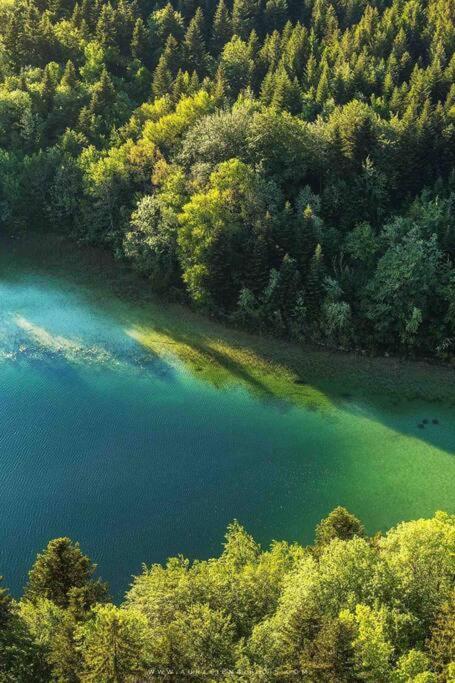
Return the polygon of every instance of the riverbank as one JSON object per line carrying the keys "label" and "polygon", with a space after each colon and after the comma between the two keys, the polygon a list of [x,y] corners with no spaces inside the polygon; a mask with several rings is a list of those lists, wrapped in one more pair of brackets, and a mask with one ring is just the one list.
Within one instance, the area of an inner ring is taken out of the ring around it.
{"label": "riverbank", "polygon": [[[77,244],[59,236],[39,234],[3,241],[3,269],[12,269],[15,261],[20,260],[22,266],[58,280],[73,283],[100,307],[124,319],[126,333],[155,354],[182,362],[189,371],[219,387],[236,380],[253,391],[298,402],[322,401],[322,397],[350,399],[353,393],[387,395],[392,401],[403,399],[410,400],[443,401],[455,406],[455,368],[426,360],[417,361],[394,357],[376,357],[350,352],[331,351],[304,346],[281,339],[251,334],[207,318],[183,305],[164,301],[149,290],[147,281],[139,277],[124,263],[115,261],[108,251],[90,246]],[[342,389],[346,384],[350,388],[348,394]]]}

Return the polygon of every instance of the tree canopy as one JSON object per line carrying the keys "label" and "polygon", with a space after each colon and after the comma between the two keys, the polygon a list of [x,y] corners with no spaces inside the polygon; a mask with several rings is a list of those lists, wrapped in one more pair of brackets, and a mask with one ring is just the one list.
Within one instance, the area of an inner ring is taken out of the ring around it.
{"label": "tree canopy", "polygon": [[8,232],[47,229],[106,246],[145,276],[144,284],[209,312],[231,323],[298,340],[338,347],[418,353],[449,359],[455,351],[454,265],[455,243],[455,98],[454,9],[452,0],[304,0],[221,0],[217,3],[132,1],[19,0],[0,4],[0,222]]}
{"label": "tree canopy", "polygon": [[277,681],[297,680],[327,683],[450,683],[455,671],[454,633],[455,613],[453,558],[455,551],[455,517],[438,511],[433,518],[401,523],[384,534],[368,537],[359,519],[339,506],[316,526],[316,544],[304,547],[298,543],[276,542],[264,550],[236,520],[228,527],[222,552],[218,558],[192,562],[179,555],[162,564],[144,565],[142,573],[134,578],[120,606],[105,602],[107,594],[99,592],[81,606],[67,597],[76,586],[88,588],[93,579],[91,562],[70,539],[56,539],[38,556],[21,600],[13,601],[4,588],[0,594],[0,679],[7,681],[54,681],[112,683],[182,679],[200,681]]}

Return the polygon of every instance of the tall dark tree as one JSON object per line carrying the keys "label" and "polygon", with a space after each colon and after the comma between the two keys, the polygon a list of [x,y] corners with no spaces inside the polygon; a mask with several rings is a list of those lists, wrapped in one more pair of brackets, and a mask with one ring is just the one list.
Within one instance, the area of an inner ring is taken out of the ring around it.
{"label": "tall dark tree", "polygon": [[29,573],[28,580],[24,593],[25,597],[32,602],[39,598],[47,598],[59,606],[65,608],[70,604],[71,597],[75,590],[81,590],[95,583],[98,598],[104,598],[106,591],[106,586],[98,581],[94,582],[93,577],[96,567],[87,556],[82,553],[78,544],[73,542],[67,537],[52,540],[43,552],[38,555],[34,564]]}
{"label": "tall dark tree", "polygon": [[215,54],[219,54],[222,50],[224,46],[232,37],[232,22],[229,10],[226,4],[225,0],[219,0],[214,17],[213,21],[211,45]]}
{"label": "tall dark tree", "polygon": [[148,66],[151,64],[152,53],[149,33],[142,18],[140,16],[136,21],[131,42],[131,53],[133,57],[139,60]]}
{"label": "tall dark tree", "polygon": [[204,36],[204,19],[202,11],[199,7],[191,20],[185,35],[183,47],[184,51],[186,66],[189,71],[196,71],[199,75],[203,75],[205,71],[207,57]]}

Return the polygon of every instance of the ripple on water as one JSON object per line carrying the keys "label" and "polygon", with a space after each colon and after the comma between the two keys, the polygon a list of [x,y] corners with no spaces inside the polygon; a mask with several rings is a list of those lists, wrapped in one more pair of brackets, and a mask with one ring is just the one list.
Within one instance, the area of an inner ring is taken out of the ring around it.
{"label": "ripple on water", "polygon": [[25,283],[18,277],[13,283],[0,282],[2,309],[0,316],[0,499],[3,503],[0,542],[3,554],[1,572],[15,591],[24,583],[30,557],[52,537],[68,534],[78,540],[100,564],[101,572],[111,582],[114,594],[125,587],[131,574],[140,570],[141,562],[161,561],[177,552],[203,557],[218,552],[226,524],[236,517],[266,544],[274,537],[309,542],[315,525],[331,508],[343,503],[362,518],[371,532],[402,519],[431,514],[437,506],[449,508],[455,498],[450,475],[455,472],[453,459],[447,457],[455,448],[453,408],[420,401],[375,400],[348,383],[322,387],[308,381],[306,375],[242,363],[224,341],[214,337],[192,345],[190,330],[173,341],[171,322],[147,337],[151,319],[134,321],[107,313],[80,296],[71,285],[58,292],[42,278]]}

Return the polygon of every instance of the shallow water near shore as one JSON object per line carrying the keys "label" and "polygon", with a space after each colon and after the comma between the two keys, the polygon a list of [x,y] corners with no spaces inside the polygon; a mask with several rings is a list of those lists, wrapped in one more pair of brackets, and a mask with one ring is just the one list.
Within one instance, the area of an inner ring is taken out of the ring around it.
{"label": "shallow water near shore", "polygon": [[226,524],[236,517],[265,545],[275,538],[311,542],[315,524],[336,505],[344,505],[363,520],[369,532],[384,530],[401,520],[432,515],[437,508],[455,512],[455,371],[395,361],[384,362],[304,350],[279,342],[250,337],[209,322],[178,307],[130,295],[128,286],[116,287],[110,280],[114,272],[95,252],[68,252],[68,245],[3,243],[0,259],[0,573],[14,593],[19,594],[34,556],[52,537],[70,535],[98,563],[100,575],[109,581],[113,595],[119,597],[143,563],[161,562],[175,553],[203,559],[219,552]]}

